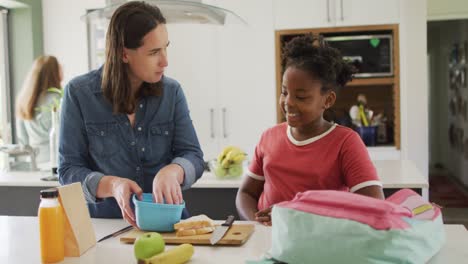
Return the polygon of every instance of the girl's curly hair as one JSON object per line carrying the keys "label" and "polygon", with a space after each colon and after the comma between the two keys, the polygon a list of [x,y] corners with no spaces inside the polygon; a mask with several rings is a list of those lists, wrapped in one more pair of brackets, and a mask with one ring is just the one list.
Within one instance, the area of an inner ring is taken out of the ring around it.
{"label": "girl's curly hair", "polygon": [[284,46],[282,56],[285,67],[283,68],[294,67],[306,71],[322,81],[322,92],[336,89],[345,86],[347,82],[351,81],[355,72],[356,74],[356,68],[343,60],[340,51],[330,46],[324,41],[322,36],[315,36],[311,34],[303,36],[295,37]]}

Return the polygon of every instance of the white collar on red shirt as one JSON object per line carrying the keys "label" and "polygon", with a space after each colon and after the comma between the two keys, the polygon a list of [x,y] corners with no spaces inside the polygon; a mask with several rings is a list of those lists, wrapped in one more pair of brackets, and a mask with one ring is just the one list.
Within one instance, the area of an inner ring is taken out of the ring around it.
{"label": "white collar on red shirt", "polygon": [[294,145],[299,146],[303,146],[309,144],[318,140],[329,134],[330,132],[334,130],[337,125],[335,122],[328,130],[321,134],[305,140],[301,141],[296,140],[293,136],[291,132],[291,128],[288,124],[287,131],[287,136],[288,138]]}

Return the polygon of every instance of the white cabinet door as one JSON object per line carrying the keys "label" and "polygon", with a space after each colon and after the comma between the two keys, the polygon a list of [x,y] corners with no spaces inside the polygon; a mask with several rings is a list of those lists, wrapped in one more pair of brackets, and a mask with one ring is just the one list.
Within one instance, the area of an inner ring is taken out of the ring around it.
{"label": "white cabinet door", "polygon": [[192,119],[206,160],[214,159],[225,146],[232,145],[238,146],[248,153],[250,158],[262,132],[276,123],[275,84],[275,64],[273,18],[272,2],[268,0],[258,0],[254,1],[244,0],[235,1],[227,0],[219,1],[215,5],[234,11],[247,21],[248,25],[230,24],[219,26],[206,25],[168,24],[168,30],[170,43],[169,54],[169,66],[166,74],[172,77],[181,83],[188,101]]}
{"label": "white cabinet door", "polygon": [[287,29],[298,29],[311,28],[330,27],[335,25],[335,0],[274,0],[273,5],[274,22],[276,30]]}
{"label": "white cabinet door", "polygon": [[391,24],[399,23],[399,0],[335,0],[335,10],[336,26],[349,26],[368,25]]}
{"label": "white cabinet door", "polygon": [[200,144],[205,155],[212,157],[219,149],[218,131],[216,125],[219,122],[217,114],[218,91],[216,69],[216,52],[217,46],[215,33],[216,29],[214,26],[206,25],[180,24],[167,24],[170,44],[168,51],[168,57],[169,65],[166,72],[166,75],[175,79],[180,83],[187,99],[191,116]]}
{"label": "white cabinet door", "polygon": [[243,1],[232,1],[228,0],[222,7],[232,10],[248,22],[248,26],[226,25],[218,29],[219,46],[218,61],[218,86],[220,93],[221,133],[220,150],[229,145],[236,145],[248,153],[250,159],[262,132],[275,124],[275,67],[274,33],[272,22],[272,5],[270,0]]}

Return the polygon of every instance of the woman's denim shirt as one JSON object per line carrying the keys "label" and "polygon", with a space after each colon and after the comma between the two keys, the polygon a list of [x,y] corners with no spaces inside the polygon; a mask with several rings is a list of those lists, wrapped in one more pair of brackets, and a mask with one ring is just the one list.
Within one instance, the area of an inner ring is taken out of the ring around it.
{"label": "woman's denim shirt", "polygon": [[163,84],[163,91],[161,96],[151,96],[141,99],[138,103],[135,115],[135,124],[133,128],[125,114],[113,114],[111,103],[104,98],[101,86],[102,68],[73,79],[66,85],[62,104],[59,145],[59,180],[62,185],[77,182],[81,182],[90,213],[92,217],[122,217],[120,209],[114,198],[96,199],[96,192],[99,181],[105,175],[112,175],[130,179],[138,183],[145,193],[151,193],[153,180],[158,171],[163,167],[172,163],[180,165],[184,170],[185,178],[181,188],[185,190],[191,187],[197,179],[201,177],[204,169],[203,155],[190,117],[186,99],[179,83],[174,80],[164,76],[162,80]]}

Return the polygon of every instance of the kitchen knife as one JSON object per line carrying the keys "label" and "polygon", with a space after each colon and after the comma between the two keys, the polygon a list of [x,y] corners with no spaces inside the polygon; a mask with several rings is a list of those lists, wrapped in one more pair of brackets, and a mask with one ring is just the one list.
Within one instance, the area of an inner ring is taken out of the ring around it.
{"label": "kitchen knife", "polygon": [[213,245],[214,245],[219,241],[220,241],[225,234],[234,222],[234,217],[233,215],[229,215],[227,219],[221,226],[217,226],[212,235],[210,239],[210,243]]}

